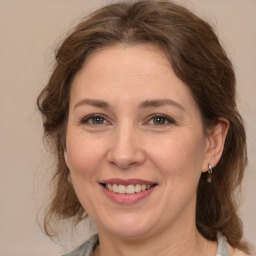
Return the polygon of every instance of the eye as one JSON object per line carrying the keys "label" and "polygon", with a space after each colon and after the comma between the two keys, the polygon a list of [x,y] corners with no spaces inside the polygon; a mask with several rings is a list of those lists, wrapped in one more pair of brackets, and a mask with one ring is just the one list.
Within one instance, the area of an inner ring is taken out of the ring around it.
{"label": "eye", "polygon": [[148,124],[152,125],[161,126],[162,126],[175,123],[175,121],[171,118],[162,114],[158,114],[154,116],[148,121]]}
{"label": "eye", "polygon": [[92,115],[91,115],[84,117],[81,121],[82,124],[97,125],[106,125],[110,123],[106,120],[104,116],[98,114],[94,114]]}

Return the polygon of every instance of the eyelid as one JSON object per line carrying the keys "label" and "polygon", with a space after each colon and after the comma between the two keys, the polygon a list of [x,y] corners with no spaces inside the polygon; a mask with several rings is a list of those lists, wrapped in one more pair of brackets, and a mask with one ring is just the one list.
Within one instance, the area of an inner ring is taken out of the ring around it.
{"label": "eyelid", "polygon": [[163,118],[167,120],[168,122],[168,124],[160,125],[158,126],[162,126],[172,124],[176,124],[176,121],[171,117],[167,115],[159,113],[153,113],[155,114],[150,114],[152,115],[148,116],[147,120],[146,124],[147,123],[154,118]]}
{"label": "eyelid", "polygon": [[[109,124],[111,123],[109,122],[104,114],[96,113],[92,114],[90,114],[83,117],[81,119],[79,123],[82,124],[87,124],[92,125],[94,124],[90,124],[88,121],[89,119],[99,117],[103,119]],[[105,124],[100,124],[103,125],[107,125]]]}
{"label": "eyelid", "polygon": [[[89,124],[88,120],[99,117],[105,120],[103,121],[108,123],[106,124],[94,124],[97,125],[106,125],[111,124],[111,123],[105,115],[100,113],[94,113],[92,114],[91,114],[84,116],[80,119],[79,123],[83,125],[84,124],[95,125],[90,123]],[[156,113],[149,115],[146,120],[145,124],[152,125],[152,126],[155,124],[148,124],[152,119],[157,118],[163,118],[168,122],[167,124],[159,125],[160,126],[164,126],[172,124],[176,124],[176,121],[171,117],[167,115],[160,113]]]}

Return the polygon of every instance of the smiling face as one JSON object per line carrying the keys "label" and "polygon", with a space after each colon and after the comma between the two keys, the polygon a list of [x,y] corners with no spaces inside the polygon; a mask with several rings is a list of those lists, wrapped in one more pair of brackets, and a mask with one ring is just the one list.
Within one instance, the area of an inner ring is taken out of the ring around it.
{"label": "smiling face", "polygon": [[149,236],[182,228],[195,227],[195,210],[197,185],[202,171],[206,171],[208,162],[207,155],[208,141],[203,129],[199,109],[188,88],[174,73],[165,55],[157,48],[151,45],[142,45],[128,46],[116,45],[116,46],[99,50],[88,57],[82,69],[76,76],[71,88],[69,116],[67,130],[65,160],[70,171],[73,185],[79,200],[88,214],[95,220],[100,235],[102,233],[129,238],[136,238]]}

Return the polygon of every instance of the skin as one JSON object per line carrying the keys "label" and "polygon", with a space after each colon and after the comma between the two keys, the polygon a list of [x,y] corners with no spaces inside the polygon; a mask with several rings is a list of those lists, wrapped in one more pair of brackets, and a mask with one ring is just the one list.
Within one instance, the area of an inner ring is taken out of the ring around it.
{"label": "skin", "polygon": [[[130,46],[120,45],[99,50],[88,57],[82,69],[76,76],[71,87],[69,116],[67,128],[65,159],[71,174],[73,186],[80,201],[86,211],[96,223],[100,241],[100,245],[93,255],[141,255],[216,255],[217,244],[206,240],[198,232],[195,225],[196,190],[201,173],[207,171],[209,163],[214,167],[220,159],[229,124],[227,120],[221,118],[217,126],[207,131],[203,129],[200,111],[189,89],[174,73],[166,56],[156,46],[143,44]],[[114,202],[104,193],[100,181],[113,178],[128,179],[140,179],[152,182],[156,185],[149,196],[135,203],[127,205]],[[159,117],[155,114],[165,115]]]}

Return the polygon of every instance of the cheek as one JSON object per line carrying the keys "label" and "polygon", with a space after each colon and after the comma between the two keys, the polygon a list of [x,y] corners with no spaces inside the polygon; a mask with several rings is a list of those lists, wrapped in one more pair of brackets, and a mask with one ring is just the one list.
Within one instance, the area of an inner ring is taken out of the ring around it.
{"label": "cheek", "polygon": [[70,131],[67,135],[67,153],[66,153],[69,166],[72,175],[86,176],[90,176],[98,166],[101,162],[105,154],[104,140],[100,140],[90,139],[90,137],[86,136],[80,132],[80,133]]}
{"label": "cheek", "polygon": [[170,136],[162,139],[158,139],[158,143],[154,143],[155,147],[151,148],[149,154],[152,162],[157,166],[160,171],[162,171],[164,176],[170,176],[179,178],[189,179],[192,177],[196,177],[197,180],[200,175],[202,170],[202,165],[204,157],[204,145],[202,136],[198,136],[182,133],[184,134],[179,133],[178,135],[177,133]]}

